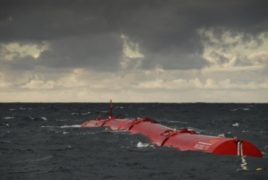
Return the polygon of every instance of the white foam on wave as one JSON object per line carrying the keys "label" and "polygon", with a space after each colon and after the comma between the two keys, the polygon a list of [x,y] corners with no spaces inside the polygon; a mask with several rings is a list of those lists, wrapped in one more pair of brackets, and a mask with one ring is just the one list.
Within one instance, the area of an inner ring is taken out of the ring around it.
{"label": "white foam on wave", "polygon": [[70,133],[66,131],[63,131],[62,134],[65,135]]}
{"label": "white foam on wave", "polygon": [[96,135],[98,133],[95,132],[88,131],[84,132],[79,132],[74,134],[77,135],[83,135],[81,136],[88,135]]}
{"label": "white foam on wave", "polygon": [[230,110],[233,111],[239,111],[240,110],[244,111],[248,111],[252,108],[248,107],[243,107],[245,108],[237,108]]}
{"label": "white foam on wave", "polygon": [[29,119],[34,120],[34,117],[30,116],[28,116]]}
{"label": "white foam on wave", "polygon": [[91,114],[91,112],[87,111],[89,112],[84,112],[80,113],[76,112],[72,112],[71,115],[76,116],[80,115],[85,116]]}
{"label": "white foam on wave", "polygon": [[139,141],[136,146],[138,148],[142,148],[155,147],[153,145],[148,143],[144,143]]}
{"label": "white foam on wave", "polygon": [[56,128],[60,126],[55,126],[45,125],[47,126],[42,125],[41,128]]}
{"label": "white foam on wave", "polygon": [[177,123],[184,124],[188,124],[188,122],[180,121],[179,121],[170,120],[166,122],[173,123]]}
{"label": "white foam on wave", "polygon": [[122,106],[116,106],[115,109],[124,109],[126,107]]}
{"label": "white foam on wave", "polygon": [[83,116],[91,114],[91,112],[85,112],[80,114],[83,115]]}
{"label": "white foam on wave", "polygon": [[42,125],[41,128],[81,128],[81,125],[76,124],[74,125],[66,125],[58,126],[44,125],[46,126]]}
{"label": "white foam on wave", "polygon": [[[189,127],[185,127],[186,129],[197,132],[198,133],[206,132],[207,131],[203,129],[199,129],[195,127],[187,126]],[[180,127],[180,129],[181,129],[181,128]]]}
{"label": "white foam on wave", "polygon": [[7,117],[3,117],[3,119],[7,120],[16,118],[11,116],[5,116]]}
{"label": "white foam on wave", "polygon": [[238,127],[239,125],[239,123],[237,122],[235,123],[233,123],[232,126],[234,127]]}
{"label": "white foam on wave", "polygon": [[243,130],[240,132],[245,133],[249,133],[251,131],[247,130]]}
{"label": "white foam on wave", "polygon": [[10,107],[9,111],[15,111],[17,109],[11,108]]}
{"label": "white foam on wave", "polygon": [[19,107],[19,110],[23,110],[21,111],[28,110],[32,110],[32,108],[28,107],[30,108],[23,107]]}
{"label": "white foam on wave", "polygon": [[74,125],[63,125],[59,127],[61,128],[81,128],[81,125],[76,124]]}
{"label": "white foam on wave", "polygon": [[41,117],[42,120],[47,121],[47,117]]}
{"label": "white foam on wave", "polygon": [[78,115],[80,114],[76,112],[72,112],[71,115]]}
{"label": "white foam on wave", "polygon": [[54,157],[51,155],[47,155],[49,156],[46,156],[36,159],[29,160],[29,162],[34,162],[45,161],[50,159]]}

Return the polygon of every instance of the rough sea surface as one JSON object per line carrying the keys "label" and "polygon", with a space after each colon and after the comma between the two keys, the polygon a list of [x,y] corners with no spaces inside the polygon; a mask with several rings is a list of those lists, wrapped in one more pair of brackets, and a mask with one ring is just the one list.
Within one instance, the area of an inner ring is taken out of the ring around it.
{"label": "rough sea surface", "polygon": [[98,180],[103,179],[159,179],[211,180],[228,180],[232,179],[251,180],[255,179],[262,180],[268,180],[268,104],[207,104],[203,103],[181,104],[136,103],[114,104],[114,113],[121,117],[150,117],[165,125],[175,128],[187,127],[192,128],[202,134],[231,137],[236,137],[249,140],[260,148],[264,154],[264,158],[246,158],[246,170],[241,169],[241,158],[234,156],[222,156],[198,152],[181,152],[171,148],[156,147],[143,137],[122,132],[115,132],[102,128],[80,128],[80,124],[87,119],[93,119],[107,116],[108,103],[65,103],[61,104],[53,103],[1,103],[0,108],[0,180],[19,179],[33,180],[50,179],[78,179]]}

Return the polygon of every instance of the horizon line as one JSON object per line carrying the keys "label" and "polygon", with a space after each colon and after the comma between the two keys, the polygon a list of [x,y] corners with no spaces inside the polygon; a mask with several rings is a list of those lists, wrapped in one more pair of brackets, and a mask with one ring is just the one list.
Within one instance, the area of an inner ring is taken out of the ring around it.
{"label": "horizon line", "polygon": [[[155,103],[160,104],[268,104],[268,102],[230,102],[219,102],[221,101],[215,102],[207,101],[185,102],[166,102],[148,101],[143,101],[145,102],[139,101],[135,102],[129,101],[113,101],[113,104],[122,103],[127,103],[136,104],[140,103],[147,104],[151,104]],[[98,103],[102,104],[106,103],[109,104],[109,101],[39,101],[41,102],[35,101],[5,101],[1,102],[0,100],[0,104],[6,104],[19,103],[23,104],[24,103],[33,103],[31,104],[38,103],[44,103],[42,104],[51,103],[63,104],[72,103],[78,103],[76,104],[83,103]]]}

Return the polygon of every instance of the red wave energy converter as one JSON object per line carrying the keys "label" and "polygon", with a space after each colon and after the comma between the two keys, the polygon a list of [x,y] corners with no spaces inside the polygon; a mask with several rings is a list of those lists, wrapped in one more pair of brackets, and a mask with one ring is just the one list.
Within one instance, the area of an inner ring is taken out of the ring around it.
{"label": "red wave energy converter", "polygon": [[144,136],[150,139],[153,144],[160,146],[173,147],[180,151],[197,151],[221,155],[251,156],[254,157],[263,157],[263,155],[259,149],[255,145],[250,142],[246,140],[242,140],[235,138],[231,138],[212,136],[205,135],[199,134],[193,130],[190,130],[186,128],[175,130],[169,127],[160,124],[154,120],[149,118],[138,118],[134,119],[122,118],[118,119],[112,115],[112,102],[110,102],[109,117],[105,119],[88,120],[82,123],[82,127],[86,128],[103,127],[107,127],[115,131],[126,131],[132,134],[139,134]]}

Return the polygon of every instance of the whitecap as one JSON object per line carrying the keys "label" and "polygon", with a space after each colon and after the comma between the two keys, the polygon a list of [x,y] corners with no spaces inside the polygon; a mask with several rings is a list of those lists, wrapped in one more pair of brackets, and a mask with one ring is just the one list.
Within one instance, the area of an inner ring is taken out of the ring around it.
{"label": "whitecap", "polygon": [[235,123],[233,123],[232,126],[234,127],[238,127],[239,125],[239,123],[237,122]]}
{"label": "whitecap", "polygon": [[81,128],[81,125],[75,124],[77,125],[63,125],[59,127],[61,128]]}
{"label": "whitecap", "polygon": [[30,162],[34,162],[45,161],[50,159],[54,157],[51,155],[49,155],[47,156],[36,159],[29,160]]}
{"label": "whitecap", "polygon": [[79,113],[73,112],[72,111],[71,115],[79,115]]}
{"label": "whitecap", "polygon": [[42,120],[47,121],[47,117],[41,117]]}
{"label": "whitecap", "polygon": [[[191,131],[194,131],[198,133],[207,132],[204,130],[200,129],[189,126],[188,127],[184,127],[187,129]],[[181,127],[180,129],[182,129]]]}
{"label": "whitecap", "polygon": [[94,135],[98,133],[94,132],[88,131],[86,132],[81,132],[74,134],[77,135]]}
{"label": "whitecap", "polygon": [[124,109],[126,107],[122,106],[117,106],[114,108],[119,109]]}
{"label": "whitecap", "polygon": [[83,112],[85,113],[81,113],[81,115],[88,115],[92,113],[90,112]]}
{"label": "whitecap", "polygon": [[29,119],[34,120],[35,118],[31,116],[28,116]]}
{"label": "whitecap", "polygon": [[17,109],[11,108],[10,107],[9,111],[15,111]]}
{"label": "whitecap", "polygon": [[223,133],[217,135],[220,137],[225,137],[225,134]]}
{"label": "whitecap", "polygon": [[139,141],[136,146],[138,148],[144,148],[153,147],[153,145],[148,143],[144,143]]}
{"label": "whitecap", "polygon": [[45,125],[47,126],[42,125],[41,128],[55,128],[59,126],[55,126]]}
{"label": "whitecap", "polygon": [[13,119],[16,117],[7,116],[2,118],[6,120]]}
{"label": "whitecap", "polygon": [[233,111],[237,111],[239,110],[242,111],[240,110],[245,111],[249,111],[251,109],[249,107],[246,107],[242,108],[237,108],[230,110]]}
{"label": "whitecap", "polygon": [[64,135],[69,134],[69,132],[65,131],[64,130],[62,134]]}

